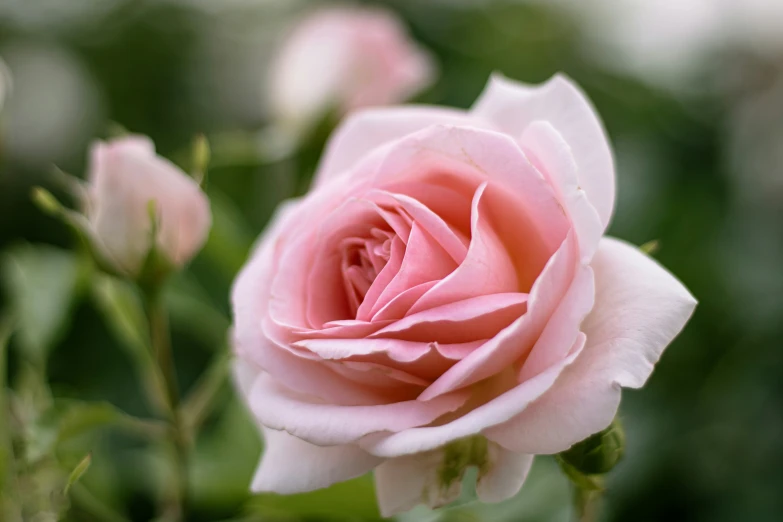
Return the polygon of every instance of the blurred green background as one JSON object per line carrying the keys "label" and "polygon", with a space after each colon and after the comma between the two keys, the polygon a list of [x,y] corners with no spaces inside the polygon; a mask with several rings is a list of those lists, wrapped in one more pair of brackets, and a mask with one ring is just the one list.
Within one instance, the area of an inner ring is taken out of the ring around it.
{"label": "blurred green background", "polygon": [[[621,412],[628,439],[627,456],[609,477],[602,521],[783,521],[783,56],[783,13],[777,0],[736,3],[740,13],[708,11],[705,3],[641,2],[601,0],[587,8],[579,2],[400,0],[381,2],[404,18],[415,38],[438,58],[439,79],[415,101],[469,108],[493,70],[535,84],[562,70],[584,87],[603,118],[617,157],[618,203],[610,233],[637,244],[656,239],[661,243],[656,257],[685,283],[700,302],[692,321],[665,354],[645,389],[625,392]],[[0,115],[0,243],[5,310],[31,286],[37,290],[26,305],[34,327],[29,339],[16,334],[11,343],[8,376],[14,386],[24,386],[25,350],[42,350],[55,397],[108,402],[133,416],[150,416],[130,354],[104,315],[106,292],[74,275],[84,268],[68,253],[75,245],[64,226],[34,208],[28,193],[39,184],[68,199],[51,178],[51,164],[82,176],[89,142],[110,132],[110,121],[154,139],[161,153],[183,163],[194,134],[251,136],[269,123],[263,81],[275,45],[290,23],[316,3],[279,0],[0,0],[0,53],[14,76],[14,89]],[[269,163],[244,157],[234,165],[214,164],[206,187],[212,201],[215,224],[206,248],[174,283],[170,296],[176,365],[184,392],[225,346],[230,282],[278,201],[292,195],[312,170],[324,140],[317,131],[296,156]],[[262,447],[253,425],[225,382],[196,442],[188,520],[379,520],[370,476],[312,493],[290,497],[250,496],[247,487]],[[107,425],[41,447],[60,465],[70,469],[90,450],[93,463],[73,493],[66,521],[150,520],[166,476],[160,453],[138,437]],[[460,505],[434,514],[423,509],[401,516],[401,520],[569,521],[569,486],[549,458],[539,458],[521,494],[497,506]],[[45,491],[44,478],[29,487]]]}

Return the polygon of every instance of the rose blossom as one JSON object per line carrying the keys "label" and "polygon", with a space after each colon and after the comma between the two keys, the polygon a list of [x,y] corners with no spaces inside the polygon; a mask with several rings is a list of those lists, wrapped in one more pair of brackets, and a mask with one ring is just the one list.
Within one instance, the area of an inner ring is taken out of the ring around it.
{"label": "rose blossom", "polygon": [[331,110],[341,113],[360,107],[391,104],[404,100],[429,84],[433,75],[431,58],[411,40],[400,20],[391,12],[377,7],[369,8],[332,7],[315,11],[296,26],[285,42],[272,66],[270,82],[270,106],[280,121],[296,130],[306,127]]}
{"label": "rose blossom", "polygon": [[281,207],[233,288],[238,383],[266,438],[266,449],[252,484],[253,490],[292,493],[316,489],[374,470],[378,499],[384,516],[406,510],[421,502],[436,506],[455,498],[466,465],[479,467],[477,493],[483,501],[500,501],[518,492],[536,454],[558,453],[609,425],[617,412],[621,387],[642,387],[665,347],[685,325],[696,303],[680,282],[638,248],[603,235],[613,211],[615,187],[612,155],[600,122],[582,91],[561,75],[540,86],[526,86],[496,75],[471,111],[413,106],[363,111],[352,116],[333,135],[308,196]]}
{"label": "rose blossom", "polygon": [[115,269],[132,277],[139,274],[152,246],[152,221],[149,205],[154,202],[157,218],[157,235],[155,245],[170,263],[178,267],[187,262],[203,245],[210,229],[211,219],[208,199],[196,182],[168,160],[156,155],[153,142],[145,136],[129,136],[105,142],[97,142],[92,146],[88,177],[87,220],[98,250]]}

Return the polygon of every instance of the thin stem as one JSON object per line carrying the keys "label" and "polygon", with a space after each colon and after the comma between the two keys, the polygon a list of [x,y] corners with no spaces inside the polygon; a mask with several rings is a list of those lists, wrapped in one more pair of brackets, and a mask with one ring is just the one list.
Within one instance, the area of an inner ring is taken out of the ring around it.
{"label": "thin stem", "polygon": [[586,490],[574,484],[574,491],[573,500],[576,516],[576,522],[595,522],[598,518],[600,496],[601,492],[597,490]]}
{"label": "thin stem", "polygon": [[184,425],[179,410],[179,394],[170,337],[168,315],[163,302],[161,288],[153,290],[145,290],[146,311],[149,324],[152,350],[166,385],[166,395],[165,402],[169,421],[168,442],[172,450],[174,481],[169,497],[165,499],[161,509],[162,519],[172,522],[184,521],[187,498],[188,460],[188,441]]}
{"label": "thin stem", "polygon": [[71,494],[76,504],[84,511],[88,512],[103,522],[129,522],[129,520],[121,514],[116,511],[109,505],[105,503],[99,498],[94,495],[81,483],[75,483],[71,489]]}

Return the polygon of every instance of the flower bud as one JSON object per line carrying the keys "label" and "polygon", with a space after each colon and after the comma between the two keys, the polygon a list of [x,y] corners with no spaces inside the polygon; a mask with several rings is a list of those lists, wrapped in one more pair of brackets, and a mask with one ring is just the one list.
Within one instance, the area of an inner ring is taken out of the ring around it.
{"label": "flower bud", "polygon": [[574,445],[568,450],[558,455],[572,467],[584,475],[597,475],[609,472],[623,458],[625,437],[620,421],[616,418],[607,428]]}
{"label": "flower bud", "polygon": [[400,20],[392,12],[379,8],[356,8],[344,7],[318,10],[298,24],[284,43],[271,68],[269,90],[270,106],[279,123],[296,133],[307,130],[332,111],[341,114],[360,107],[391,104],[403,101],[429,84],[433,75],[432,59],[411,40]]}
{"label": "flower bud", "polygon": [[92,146],[88,179],[88,196],[85,210],[96,249],[115,270],[130,277],[139,277],[149,258],[162,259],[173,268],[181,267],[203,246],[211,225],[211,217],[208,200],[197,183],[172,163],[156,154],[152,140],[142,136],[129,136],[105,142],[97,142]]}

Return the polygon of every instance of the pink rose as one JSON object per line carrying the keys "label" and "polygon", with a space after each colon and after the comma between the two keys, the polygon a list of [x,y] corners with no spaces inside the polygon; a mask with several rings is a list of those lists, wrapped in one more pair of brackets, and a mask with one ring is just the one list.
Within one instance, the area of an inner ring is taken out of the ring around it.
{"label": "pink rose", "polygon": [[315,489],[374,470],[381,513],[391,515],[423,502],[435,507],[455,498],[465,466],[479,466],[478,495],[484,501],[500,501],[518,492],[536,454],[558,453],[609,425],[617,412],[622,387],[642,387],[665,347],[685,325],[696,303],[681,283],[654,261],[630,244],[603,236],[614,208],[614,161],[600,121],[582,92],[562,75],[540,86],[523,85],[496,75],[471,111],[413,106],[364,111],[349,118],[332,137],[309,195],[281,207],[233,289],[238,383],[266,438],[266,449],[252,484],[253,490],[292,493]]}
{"label": "pink rose", "polygon": [[270,105],[281,122],[295,128],[306,127],[332,109],[341,113],[361,107],[396,103],[406,99],[428,85],[432,79],[433,69],[430,57],[410,39],[405,28],[392,12],[379,8],[339,8],[334,7],[315,11],[294,28],[273,64],[270,82]]}
{"label": "pink rose", "polygon": [[[169,262],[178,267],[187,262],[203,245],[210,229],[211,219],[208,199],[196,182],[168,160],[156,155],[153,142],[145,136],[130,136],[106,142],[97,142],[92,146],[88,179],[88,199],[85,212],[98,252],[117,270],[132,277],[138,275],[152,247],[156,246]],[[154,201],[158,221],[156,242],[152,241],[152,222],[149,206]]]}

